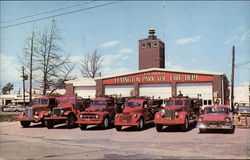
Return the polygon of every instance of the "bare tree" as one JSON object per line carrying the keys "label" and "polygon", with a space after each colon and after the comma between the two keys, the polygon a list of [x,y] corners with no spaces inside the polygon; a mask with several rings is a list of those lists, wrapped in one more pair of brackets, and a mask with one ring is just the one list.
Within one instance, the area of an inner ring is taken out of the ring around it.
{"label": "bare tree", "polygon": [[90,78],[94,78],[100,76],[101,76],[101,69],[103,60],[102,59],[102,54],[98,53],[97,50],[93,50],[95,51],[91,53],[93,54],[87,54],[85,55],[83,60],[81,60],[82,64],[81,62],[82,67],[81,72],[83,76],[83,77]]}
{"label": "bare tree", "polygon": [[37,37],[38,33],[35,31],[34,27],[34,25],[31,33],[26,40],[26,46],[24,47],[22,56],[18,55],[19,59],[23,66],[29,70],[24,72],[28,75],[30,81],[29,90],[29,100],[31,103],[32,99],[32,81],[34,77],[33,72],[33,71],[37,71],[36,70],[34,66],[34,64],[37,48]]}
{"label": "bare tree", "polygon": [[61,36],[59,35],[59,31],[55,20],[53,20],[51,26],[49,30],[44,29],[46,30],[41,35],[39,39],[39,44],[38,61],[38,65],[39,69],[41,72],[41,80],[43,88],[43,95],[47,94],[46,93],[46,90],[50,88],[51,87],[58,87],[58,86],[60,79],[66,80],[69,76],[69,73],[73,70],[74,66],[70,66],[69,54],[64,54],[61,46],[60,48],[59,43],[63,41],[62,40]]}
{"label": "bare tree", "polygon": [[59,70],[57,75],[54,76],[57,78],[49,80],[49,85],[52,89],[50,93],[51,94],[57,89],[61,89],[65,88],[65,81],[71,80],[76,78],[77,77],[72,77],[70,74],[74,68],[75,65],[72,65],[68,64],[63,67],[63,68]]}
{"label": "bare tree", "polygon": [[10,94],[10,91],[13,90],[13,83],[7,83],[2,89],[2,93],[4,94],[8,94],[6,93]]}

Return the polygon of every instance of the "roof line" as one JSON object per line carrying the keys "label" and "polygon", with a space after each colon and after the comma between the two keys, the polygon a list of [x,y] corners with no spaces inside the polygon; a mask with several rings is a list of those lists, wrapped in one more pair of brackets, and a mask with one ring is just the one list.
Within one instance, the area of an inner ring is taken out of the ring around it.
{"label": "roof line", "polygon": [[99,80],[104,79],[117,77],[129,75],[134,74],[146,72],[151,71],[163,71],[182,73],[193,73],[197,74],[210,75],[225,75],[224,73],[212,72],[207,72],[195,71],[179,70],[170,69],[156,68],[152,68],[148,69],[141,70],[134,72],[130,72],[123,74],[118,74],[110,76],[102,77],[95,78],[95,80]]}

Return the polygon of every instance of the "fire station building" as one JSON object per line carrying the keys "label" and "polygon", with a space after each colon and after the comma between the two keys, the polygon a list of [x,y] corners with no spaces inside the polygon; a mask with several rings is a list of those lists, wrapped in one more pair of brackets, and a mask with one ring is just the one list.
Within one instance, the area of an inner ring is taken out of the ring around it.
{"label": "fire station building", "polygon": [[156,98],[167,98],[178,95],[180,93],[187,96],[192,97],[198,97],[202,99],[204,105],[207,105],[215,103],[224,104],[228,103],[227,85],[228,81],[225,75],[220,73],[208,73],[196,72],[184,71],[170,70],[158,68],[149,68],[151,69],[140,70],[140,71],[127,74],[107,77],[97,78],[96,81],[96,92],[98,96],[108,95],[112,95],[116,94],[124,97],[133,96],[148,96]]}
{"label": "fire station building", "polygon": [[121,95],[122,97],[137,96],[148,96],[156,98],[168,98],[174,96],[176,96],[180,93],[185,96],[194,97],[200,97],[203,101],[203,105],[207,105],[216,103],[221,104],[229,104],[229,98],[228,81],[226,75],[222,73],[202,72],[189,71],[185,71],[165,69],[165,46],[163,42],[155,36],[155,30],[149,30],[149,34],[148,38],[139,41],[139,70],[135,72],[105,77],[96,78],[96,96],[113,95]]}

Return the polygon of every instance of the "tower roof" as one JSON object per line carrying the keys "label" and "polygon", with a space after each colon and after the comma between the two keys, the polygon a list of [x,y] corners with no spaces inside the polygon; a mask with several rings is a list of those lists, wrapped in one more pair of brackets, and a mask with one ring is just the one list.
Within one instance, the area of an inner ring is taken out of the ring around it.
{"label": "tower roof", "polygon": [[150,29],[149,31],[148,29],[148,37],[144,39],[141,40],[157,40],[161,41],[160,38],[159,40],[155,34],[155,30],[154,29]]}

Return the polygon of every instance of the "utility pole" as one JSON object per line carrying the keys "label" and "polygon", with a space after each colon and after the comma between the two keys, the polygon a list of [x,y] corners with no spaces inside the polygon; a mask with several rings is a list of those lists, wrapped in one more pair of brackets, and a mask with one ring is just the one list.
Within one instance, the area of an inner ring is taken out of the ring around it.
{"label": "utility pole", "polygon": [[23,79],[23,105],[25,105],[25,80],[29,79],[28,78],[28,77],[24,72],[24,67],[22,67],[22,76],[21,76]]}
{"label": "utility pole", "polygon": [[235,46],[233,46],[232,51],[232,66],[231,81],[231,107],[233,114],[234,112],[234,75],[235,61]]}
{"label": "utility pole", "polygon": [[33,79],[32,74],[33,67],[32,69],[33,62],[33,58],[34,44],[34,27],[33,29],[31,39],[31,43],[30,58],[30,84],[29,97],[29,101],[31,104],[32,98],[32,77]]}

